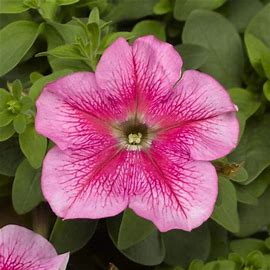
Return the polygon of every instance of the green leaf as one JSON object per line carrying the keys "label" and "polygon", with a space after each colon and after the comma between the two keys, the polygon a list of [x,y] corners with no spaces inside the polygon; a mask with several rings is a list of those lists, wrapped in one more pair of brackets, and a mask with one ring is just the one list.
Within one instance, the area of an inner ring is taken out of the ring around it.
{"label": "green leaf", "polygon": [[170,12],[173,10],[173,6],[171,1],[169,0],[158,0],[160,1],[156,3],[153,9],[154,13],[158,15],[162,15]]}
{"label": "green leaf", "polygon": [[153,8],[156,3],[156,0],[139,1],[129,0],[115,0],[109,7],[109,13],[104,19],[108,21],[118,22],[122,20],[130,20],[137,19],[153,14]]}
{"label": "green leaf", "polygon": [[26,128],[27,122],[27,120],[24,114],[20,114],[15,117],[13,122],[13,126],[16,132],[20,134],[24,132]]}
{"label": "green leaf", "polygon": [[253,182],[245,186],[243,186],[247,191],[249,193],[253,196],[257,198],[261,196],[265,191],[270,184],[270,167],[269,167],[263,171]]}
{"label": "green leaf", "polygon": [[11,85],[11,91],[13,96],[18,100],[21,98],[22,90],[23,92],[23,87],[21,81],[17,79],[17,80],[14,81]]}
{"label": "green leaf", "polygon": [[223,5],[226,1],[227,0],[205,0],[201,1],[195,0],[176,0],[175,2],[174,11],[174,15],[175,19],[182,21],[186,20],[188,17],[192,12],[193,11],[197,9],[204,9],[213,10]]}
{"label": "green leaf", "polygon": [[244,257],[248,255],[251,252],[255,250],[258,250],[263,252],[266,251],[264,241],[258,239],[252,238],[245,238],[247,239],[235,240],[231,241],[230,245],[230,249],[234,252]]}
{"label": "green leaf", "polygon": [[201,46],[185,43],[187,44],[182,44],[178,45],[175,47],[176,49],[180,54],[183,60],[183,66],[185,70],[192,69],[197,69],[201,67],[204,63],[206,63],[208,56],[209,53],[207,49]]}
{"label": "green leaf", "polygon": [[235,270],[235,263],[233,261],[225,260],[217,260],[219,261],[210,262],[204,265],[203,270]]}
{"label": "green leaf", "polygon": [[246,28],[251,19],[260,11],[263,7],[262,3],[258,0],[229,0],[225,6],[226,7],[227,15],[228,19],[232,22],[238,31],[242,33]]}
{"label": "green leaf", "polygon": [[80,51],[77,47],[77,46],[69,44],[65,44],[67,45],[62,45],[54,48],[46,52],[42,52],[37,54],[36,56],[45,56],[49,55],[63,59],[76,60],[86,60],[88,59],[84,56],[82,56]]}
{"label": "green leaf", "polygon": [[1,61],[0,70],[0,76],[2,76],[8,72],[15,67],[26,54],[31,47],[35,41],[42,28],[37,24],[33,22],[29,21],[17,21],[8,25],[0,30],[1,45],[0,56],[0,63]]}
{"label": "green leaf", "polygon": [[270,52],[270,49],[267,48],[265,44],[255,37],[254,35],[250,34],[245,34],[245,43],[246,45],[249,58],[250,61],[253,67],[260,76],[264,78],[265,76],[264,68],[263,68],[262,64],[262,60],[263,56],[269,52]]}
{"label": "green leaf", "polygon": [[43,196],[41,190],[40,183],[41,179],[41,171],[33,169],[27,160],[24,160],[19,166],[16,172],[12,190],[12,200],[14,208],[19,215],[24,214],[29,212],[36,207],[39,203],[43,201]]}
{"label": "green leaf", "polygon": [[253,251],[247,255],[246,260],[246,266],[249,268],[262,269],[264,262],[264,258],[263,254],[259,251]]}
{"label": "green leaf", "polygon": [[208,226],[210,230],[211,240],[211,249],[208,258],[209,261],[214,260],[217,258],[225,258],[227,257],[229,252],[228,233],[224,228],[212,220],[208,220]]}
{"label": "green leaf", "polygon": [[97,7],[96,7],[92,9],[89,16],[88,21],[89,24],[93,23],[97,23],[95,24],[99,25],[100,21],[99,11]]}
{"label": "green leaf", "polygon": [[265,115],[260,119],[253,118],[249,120],[246,127],[245,132],[239,144],[235,150],[228,156],[229,160],[238,163],[244,162],[244,167],[249,175],[248,179],[245,183],[247,184],[253,181],[270,163],[270,139],[270,115]]}
{"label": "green leaf", "polygon": [[263,53],[262,58],[262,65],[266,76],[270,81],[270,49],[267,49],[269,50],[265,53]]}
{"label": "green leaf", "polygon": [[41,166],[44,157],[46,152],[47,146],[47,139],[44,137],[38,134],[35,130],[34,125],[28,125],[25,131],[21,134],[19,134],[19,141],[21,149],[24,154],[32,166],[37,169]]}
{"label": "green leaf", "polygon": [[21,162],[23,158],[23,154],[21,153],[17,138],[12,137],[8,140],[3,142],[0,142],[0,174],[2,174],[8,176],[14,176],[17,168],[18,166]]}
{"label": "green leaf", "polygon": [[236,173],[230,173],[229,177],[232,181],[240,183],[245,182],[248,178],[248,174],[246,170],[241,166],[237,169]]}
{"label": "green leaf", "polygon": [[219,224],[228,230],[232,232],[238,232],[239,228],[239,219],[237,209],[237,198],[236,191],[233,184],[226,178],[220,175],[219,180],[219,187],[218,202],[221,202],[216,204],[214,211],[211,217],[214,220]]}
{"label": "green leaf", "polygon": [[189,266],[188,270],[201,270],[203,269],[203,265],[204,265],[203,261],[196,259],[197,260],[193,260]]}
{"label": "green leaf", "polygon": [[4,110],[6,108],[7,104],[7,102],[11,100],[12,98],[11,94],[9,92],[2,88],[0,88],[0,111]]}
{"label": "green leaf", "polygon": [[267,100],[270,101],[270,80],[269,80],[265,82],[263,86],[263,92]]}
{"label": "green leaf", "polygon": [[[118,250],[122,253],[128,258],[133,261],[140,264],[145,265],[155,265],[159,264],[163,261],[165,254],[165,249],[164,244],[157,230],[154,230],[149,236],[142,241],[135,245],[127,249],[123,250]],[[117,242],[121,220],[121,216],[116,216],[116,217],[108,219],[107,222],[108,231],[109,235],[113,242],[115,246],[117,246]]]}
{"label": "green leaf", "polygon": [[32,108],[33,104],[33,103],[32,99],[28,96],[23,96],[20,101],[21,107],[21,112],[23,112],[23,113],[28,111],[28,110]]}
{"label": "green leaf", "polygon": [[69,251],[73,253],[79,250],[86,245],[88,241],[92,238],[96,229],[98,221],[96,220],[85,220],[81,219],[73,220],[62,220],[58,218],[55,223],[52,231],[50,237],[50,241],[56,249],[58,253],[64,253]]}
{"label": "green leaf", "polygon": [[[72,43],[76,42],[76,38],[79,37],[83,38],[83,40],[87,41],[87,37],[84,29],[80,26],[76,24],[75,26],[71,20],[71,22],[64,24],[53,22],[49,22],[49,25],[53,28],[64,41],[64,42],[69,44]],[[47,27],[46,30],[47,32]]]}
{"label": "green leaf", "polygon": [[233,87],[241,85],[241,78],[243,71],[243,50],[240,37],[231,23],[219,14],[214,12],[201,10],[195,10],[188,18],[183,30],[182,39],[184,44],[188,43],[205,47],[209,52],[207,62],[200,67],[201,70],[213,76],[222,83],[225,87]]}
{"label": "green leaf", "polygon": [[53,21],[55,18],[58,6],[57,1],[40,1],[39,4],[38,10],[41,16],[46,20]]}
{"label": "green leaf", "polygon": [[235,184],[236,191],[237,195],[237,200],[240,202],[251,205],[258,205],[258,199],[247,190],[244,186]]}
{"label": "green leaf", "polygon": [[80,1],[81,0],[57,0],[57,4],[61,6],[61,5],[65,6],[63,5],[71,5]]}
{"label": "green leaf", "polygon": [[12,124],[9,124],[9,125],[2,127],[0,127],[0,142],[5,141],[11,137],[15,132],[15,131]]}
{"label": "green leaf", "polygon": [[238,209],[240,220],[240,228],[239,233],[236,234],[241,237],[245,237],[255,233],[256,232],[264,226],[270,223],[270,189],[269,187],[266,191],[259,199],[258,205],[255,206],[243,204],[239,204]]}
{"label": "green leaf", "polygon": [[246,121],[246,120],[256,112],[261,104],[256,96],[252,93],[247,90],[239,88],[231,88],[233,89],[229,89],[229,93],[234,103],[237,105],[238,109],[237,115],[240,123],[240,132],[239,141],[245,129]]}
{"label": "green leaf", "polygon": [[165,24],[159,21],[151,20],[144,20],[139,22],[133,27],[132,32],[136,37],[139,37],[147,35],[153,35],[157,37],[159,39],[164,41],[166,40],[165,25]]}
{"label": "green leaf", "polygon": [[190,232],[179,230],[174,230],[161,234],[164,241],[166,250],[165,262],[170,265],[179,265],[183,267],[187,267],[191,262],[192,260],[197,259],[205,260],[208,256],[210,251],[210,233],[208,227],[205,222],[203,225],[195,229]]}
{"label": "green leaf", "polygon": [[0,14],[7,13],[21,13],[29,9],[30,8],[25,5],[24,6],[23,0],[1,0],[0,9]]}
{"label": "green leaf", "polygon": [[270,47],[270,26],[269,28],[270,22],[270,15],[269,17],[270,11],[270,3],[269,3],[251,20],[247,28],[245,33],[249,33],[255,36],[256,37],[268,46],[269,49]]}
{"label": "green leaf", "polygon": [[146,238],[155,230],[156,230],[155,226],[151,222],[140,217],[135,214],[131,209],[128,209],[124,212],[120,227],[118,236],[117,245],[119,249],[126,249],[140,242]]}
{"label": "green leaf", "polygon": [[15,116],[14,114],[6,110],[5,110],[1,112],[0,113],[0,127],[3,127],[9,125],[13,120]]}
{"label": "green leaf", "polygon": [[59,71],[43,77],[37,80],[32,86],[29,91],[29,97],[34,101],[36,101],[46,84],[47,84],[50,82],[54,81],[59,78],[69,74],[73,71],[71,70],[62,70],[60,71]]}

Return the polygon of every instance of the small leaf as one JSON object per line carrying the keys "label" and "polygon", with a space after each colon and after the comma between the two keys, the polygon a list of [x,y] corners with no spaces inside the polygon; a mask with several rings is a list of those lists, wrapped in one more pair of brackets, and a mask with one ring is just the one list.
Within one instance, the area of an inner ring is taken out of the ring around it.
{"label": "small leaf", "polygon": [[171,1],[169,0],[158,0],[160,1],[156,3],[153,9],[154,13],[158,15],[162,15],[170,12],[173,10],[173,6]]}
{"label": "small leaf", "polygon": [[200,68],[200,70],[211,75],[221,82],[226,87],[234,87],[242,85],[241,78],[243,73],[244,61],[242,42],[238,33],[231,23],[221,15],[212,11],[202,10],[195,10],[190,15],[185,23],[182,35],[183,44],[192,44],[201,46],[207,49],[209,53],[206,62]]}
{"label": "small leaf", "polygon": [[258,205],[258,199],[249,192],[244,186],[238,185],[236,184],[235,186],[237,194],[237,200],[240,202],[251,205]]}
{"label": "small leaf", "polygon": [[6,110],[5,110],[1,112],[0,113],[0,127],[3,127],[9,125],[13,120],[15,116],[15,115],[10,112]]}
{"label": "small leaf", "polygon": [[7,102],[11,100],[12,98],[11,94],[9,92],[2,88],[0,88],[0,111],[4,110],[5,109],[6,109]]}
{"label": "small leaf", "polygon": [[248,255],[251,252],[255,250],[264,251],[266,250],[265,247],[264,241],[258,239],[252,238],[248,238],[244,239],[236,240],[231,241],[230,245],[230,249],[234,252],[244,257]]}
{"label": "small leaf", "polygon": [[139,37],[147,35],[154,35],[159,39],[164,41],[166,40],[165,25],[165,24],[159,21],[151,20],[144,20],[139,22],[133,27],[132,32],[136,37]]}
{"label": "small leaf", "polygon": [[94,23],[96,23],[98,26],[100,22],[99,11],[97,7],[96,7],[92,9],[89,16],[88,21],[89,24]]}
{"label": "small leaf", "polygon": [[232,232],[238,232],[239,228],[239,219],[237,209],[237,198],[236,191],[233,184],[226,178],[220,175],[219,180],[219,192],[218,197],[221,202],[220,205],[216,205],[213,213],[211,217],[214,220],[219,224],[228,230]]}
{"label": "small leaf", "polygon": [[42,28],[37,24],[33,22],[29,21],[16,21],[6,26],[0,30],[1,42],[0,59],[1,63],[0,68],[0,76],[2,76],[8,72],[16,66],[25,55],[32,46]]}
{"label": "small leaf", "polygon": [[193,11],[197,9],[204,9],[213,10],[223,5],[226,1],[227,0],[205,0],[201,1],[193,0],[176,0],[175,2],[174,13],[174,17],[178,20],[183,21],[181,20],[186,20],[188,17],[192,12]]}
{"label": "small leaf", "polygon": [[264,258],[263,254],[259,251],[253,251],[247,255],[246,260],[246,265],[247,267],[251,267],[257,269],[262,269],[264,262]]}
{"label": "small leaf", "polygon": [[11,137],[15,132],[15,131],[12,124],[9,124],[9,125],[2,127],[0,127],[0,142],[5,141]]}
{"label": "small leaf", "polygon": [[228,19],[232,22],[239,32],[243,33],[252,18],[263,8],[263,4],[258,0],[235,0],[237,1],[231,0],[233,1],[227,1],[227,3],[225,6],[227,13]]}
{"label": "small leaf", "polygon": [[31,98],[28,96],[23,96],[20,101],[21,105],[21,112],[26,112],[33,106],[33,102]]}
{"label": "small leaf", "polygon": [[22,95],[23,88],[22,84],[20,80],[15,80],[11,85],[11,91],[13,96],[18,100],[21,98],[21,93]]}
{"label": "small leaf", "polygon": [[27,160],[24,160],[19,166],[16,172],[12,190],[12,200],[14,208],[18,214],[24,214],[30,212],[34,208],[41,202],[43,201],[43,198],[40,186],[40,180],[41,174],[40,170],[33,169]]}
{"label": "small leaf", "polygon": [[119,231],[117,245],[119,249],[126,249],[142,241],[156,229],[154,225],[149,221],[142,218],[136,215],[131,209],[127,209],[124,213]]}
{"label": "small leaf", "polygon": [[69,44],[65,44],[67,45],[62,45],[52,49],[46,52],[42,52],[37,54],[36,56],[38,57],[41,56],[45,56],[50,55],[59,58],[63,59],[78,60],[87,60],[87,58],[86,57],[81,55],[81,53],[77,47],[77,46]]}
{"label": "small leaf", "polygon": [[183,60],[184,69],[186,70],[191,69],[197,69],[201,67],[207,61],[208,55],[209,54],[207,49],[203,47],[198,45],[188,44],[181,44],[176,46],[176,49],[180,54]]}
{"label": "small leaf", "polygon": [[19,141],[21,149],[24,154],[32,166],[37,169],[41,166],[44,157],[46,152],[47,146],[47,139],[36,132],[33,124],[30,124],[32,125],[27,126],[26,130],[21,134],[19,136]]}
{"label": "small leaf", "polygon": [[24,6],[23,0],[1,0],[0,9],[0,14],[11,13],[21,13],[29,9],[30,8],[25,5]]}
{"label": "small leaf", "polygon": [[81,0],[57,0],[57,4],[61,6],[61,5],[65,6],[63,5],[71,5],[80,1]]}
{"label": "small leaf", "polygon": [[23,154],[21,153],[17,138],[12,137],[8,140],[3,142],[0,142],[0,174],[2,174],[8,176],[14,176],[17,168],[18,166],[21,162],[23,158]]}
{"label": "small leaf", "polygon": [[165,262],[170,265],[175,265],[173,266],[179,265],[183,267],[187,267],[191,262],[192,260],[197,259],[206,260],[210,252],[210,232],[207,224],[205,222],[203,225],[197,228],[190,232],[179,230],[174,230],[161,234],[164,241],[166,250]]}
{"label": "small leaf", "polygon": [[13,126],[16,132],[20,134],[24,132],[26,128],[27,122],[25,115],[21,114],[20,114],[15,117],[13,122]]}
{"label": "small leaf", "polygon": [[50,237],[50,241],[56,249],[58,253],[64,253],[69,251],[71,252],[75,252],[79,250],[86,245],[93,235],[96,229],[98,221],[96,220],[85,220],[81,219],[73,220],[62,220],[58,218],[55,223],[52,231]]}
{"label": "small leaf", "polygon": [[[122,253],[128,258],[133,261],[140,264],[147,265],[155,265],[159,264],[163,261],[165,254],[165,249],[164,244],[157,230],[154,230],[149,236],[142,241],[131,247],[127,249],[123,250],[118,250]],[[117,246],[117,242],[119,230],[121,223],[121,217],[119,214],[118,216],[111,218],[107,220],[108,233],[114,244]]]}
{"label": "small leaf", "polygon": [[248,55],[251,63],[253,67],[259,75],[263,78],[265,77],[265,73],[262,64],[262,60],[263,56],[269,52],[270,52],[270,51],[265,44],[253,35],[251,34],[246,34],[245,37],[245,42],[247,49]]}
{"label": "small leaf", "polygon": [[254,234],[264,226],[270,223],[270,189],[268,186],[268,188],[264,193],[258,200],[258,205],[254,206],[253,205],[239,204],[238,209],[240,220],[240,231],[236,234],[242,237],[246,237],[246,236]]}
{"label": "small leaf", "polygon": [[229,178],[233,181],[240,183],[241,183],[247,180],[248,178],[248,174],[246,170],[241,166],[240,166],[235,173],[231,173],[229,176]]}
{"label": "small leaf", "polygon": [[270,15],[269,17],[270,11],[270,3],[268,3],[263,9],[254,16],[248,25],[245,34],[249,33],[253,35],[264,43],[270,48],[270,26],[269,28],[270,22]]}
{"label": "small leaf", "polygon": [[266,114],[264,116],[258,119],[255,118],[250,120],[249,121],[246,127],[245,132],[239,144],[235,150],[228,156],[229,160],[233,162],[240,163],[244,162],[244,165],[243,165],[247,172],[249,177],[245,184],[252,182],[264,169],[270,165],[270,139],[270,115]]}
{"label": "small leaf", "polygon": [[270,80],[269,80],[265,82],[263,86],[263,92],[267,100],[270,101]]}
{"label": "small leaf", "polygon": [[246,124],[246,120],[250,117],[257,111],[261,104],[257,97],[252,93],[247,90],[240,88],[231,88],[230,90],[229,88],[229,93],[234,103],[237,105],[238,109],[237,115],[240,123],[240,132],[239,141],[242,136],[245,129]]}

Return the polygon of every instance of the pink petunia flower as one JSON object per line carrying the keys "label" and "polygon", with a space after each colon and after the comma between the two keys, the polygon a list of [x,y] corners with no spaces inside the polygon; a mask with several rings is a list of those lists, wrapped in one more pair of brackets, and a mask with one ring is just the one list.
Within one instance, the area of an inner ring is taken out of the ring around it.
{"label": "pink petunia flower", "polygon": [[122,37],[113,43],[104,53],[97,67],[95,74],[90,72],[79,72],[62,78],[46,86],[37,102],[36,130],[57,144],[48,153],[44,161],[42,176],[42,190],[54,212],[59,216],[66,219],[83,218],[100,218],[116,215],[129,206],[139,215],[150,220],[163,232],[175,228],[190,230],[200,225],[211,215],[217,196],[217,175],[215,169],[209,161],[225,156],[237,145],[239,127],[235,112],[236,108],[228,94],[220,84],[210,76],[194,70],[185,71],[180,79],[182,60],[171,44],[159,41],[152,36],[146,36],[136,40],[131,47]]}
{"label": "pink petunia flower", "polygon": [[69,257],[69,252],[58,256],[54,248],[46,239],[30,230],[20,226],[14,225],[8,225],[0,229],[0,270],[65,270],[66,268]]}

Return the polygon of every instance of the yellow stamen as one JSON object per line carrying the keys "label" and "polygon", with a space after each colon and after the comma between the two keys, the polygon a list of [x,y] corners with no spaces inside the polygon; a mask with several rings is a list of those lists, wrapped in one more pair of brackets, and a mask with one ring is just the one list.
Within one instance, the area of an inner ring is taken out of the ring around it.
{"label": "yellow stamen", "polygon": [[129,144],[140,144],[142,139],[142,135],[139,131],[137,134],[134,134],[132,133],[128,135],[128,140]]}

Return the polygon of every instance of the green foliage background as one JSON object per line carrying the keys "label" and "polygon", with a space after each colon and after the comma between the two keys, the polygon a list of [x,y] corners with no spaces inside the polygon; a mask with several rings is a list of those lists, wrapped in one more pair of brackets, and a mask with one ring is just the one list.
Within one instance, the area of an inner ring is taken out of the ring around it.
{"label": "green foliage background", "polygon": [[[204,270],[270,270],[270,239],[269,235],[270,213],[270,5],[269,0],[0,0],[0,112],[0,227],[13,222],[30,228],[48,238],[59,252],[72,251],[68,269],[93,270],[105,269]],[[178,230],[160,234],[152,223],[137,216],[129,209],[119,216],[103,220],[83,220],[63,221],[55,217],[44,200],[40,187],[40,180],[42,161],[52,143],[34,130],[35,102],[45,84],[69,73],[83,70],[94,71],[102,53],[117,37],[121,36],[132,42],[136,37],[151,34],[174,45],[184,59],[184,69],[198,69],[211,75],[221,82],[228,91],[239,110],[237,114],[240,122],[241,138],[238,146],[229,156],[213,162],[219,174],[219,196],[211,219],[190,233]]]}

